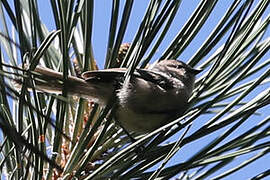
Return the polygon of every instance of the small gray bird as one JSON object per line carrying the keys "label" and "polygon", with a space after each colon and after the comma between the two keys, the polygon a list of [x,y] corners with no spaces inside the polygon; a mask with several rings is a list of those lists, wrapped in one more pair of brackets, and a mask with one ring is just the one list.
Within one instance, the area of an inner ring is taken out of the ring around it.
{"label": "small gray bird", "polygon": [[[162,60],[150,69],[136,69],[134,73],[127,84],[123,85],[124,77],[126,70],[125,68],[117,68],[84,72],[81,79],[73,76],[69,76],[66,82],[66,87],[69,94],[87,98],[103,106],[110,100],[112,96],[116,96],[117,101],[115,115],[116,120],[129,132],[144,133],[150,132],[168,123],[176,117],[183,115],[188,106],[188,100],[193,90],[195,78],[195,75],[201,72],[201,70],[195,69],[181,61],[175,60]],[[61,73],[45,68],[38,67],[34,70],[39,74],[36,81],[36,89],[47,92],[54,93],[61,93],[63,86],[63,77]]]}

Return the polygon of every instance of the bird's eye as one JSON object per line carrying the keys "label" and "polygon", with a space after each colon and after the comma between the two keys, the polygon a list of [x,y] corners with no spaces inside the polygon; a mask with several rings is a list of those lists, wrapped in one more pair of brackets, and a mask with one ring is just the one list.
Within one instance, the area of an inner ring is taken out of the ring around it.
{"label": "bird's eye", "polygon": [[185,67],[181,64],[169,64],[166,66],[173,68],[180,69]]}
{"label": "bird's eye", "polygon": [[179,69],[184,67],[181,65],[177,65],[176,68]]}

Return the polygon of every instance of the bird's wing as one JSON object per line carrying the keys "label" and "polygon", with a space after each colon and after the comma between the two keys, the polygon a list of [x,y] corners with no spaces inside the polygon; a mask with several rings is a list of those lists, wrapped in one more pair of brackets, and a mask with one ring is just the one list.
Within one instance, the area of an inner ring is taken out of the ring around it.
{"label": "bird's wing", "polygon": [[[169,89],[173,87],[173,83],[171,79],[167,74],[154,71],[146,69],[136,69],[133,74],[132,76],[138,78],[140,78],[153,83],[163,88],[164,89]],[[116,79],[123,77],[127,69],[125,68],[114,68],[112,69],[108,69],[93,71],[89,71],[82,74],[83,79],[87,81],[93,81],[110,82]]]}
{"label": "bird's wing", "polygon": [[82,73],[82,78],[86,81],[95,81],[106,82],[110,82],[120,77],[120,78],[123,77],[126,71],[126,68],[111,68],[113,69],[108,69],[92,71],[89,71]]}
{"label": "bird's wing", "polygon": [[172,78],[170,78],[167,74],[160,72],[158,72],[150,70],[142,69],[138,69],[137,72],[138,73],[140,78],[142,78],[147,81],[149,81],[157,85],[166,90],[170,89],[174,87],[173,84]]}

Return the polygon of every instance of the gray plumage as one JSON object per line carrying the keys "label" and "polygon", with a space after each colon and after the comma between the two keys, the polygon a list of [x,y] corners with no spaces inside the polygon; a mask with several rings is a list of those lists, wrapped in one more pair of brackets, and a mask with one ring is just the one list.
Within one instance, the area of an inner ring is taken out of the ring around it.
{"label": "gray plumage", "polygon": [[[117,104],[116,107],[115,117],[126,130],[141,133],[151,132],[151,131],[168,123],[176,116],[181,116],[186,110],[188,106],[188,100],[193,90],[195,78],[195,75],[202,71],[194,69],[181,61],[175,60],[164,60],[157,63],[152,69],[136,69],[129,82],[125,85],[123,85],[124,77],[126,70],[125,68],[118,68],[101,70],[84,72],[81,79],[70,75],[66,83],[67,90],[70,95],[74,95],[86,98],[98,103],[103,106],[110,100],[112,96],[116,95]],[[61,73],[45,68],[37,67],[35,71],[39,74],[38,77],[41,81],[36,81],[38,91],[39,90],[54,93],[58,93],[62,91],[63,85],[63,78]]]}

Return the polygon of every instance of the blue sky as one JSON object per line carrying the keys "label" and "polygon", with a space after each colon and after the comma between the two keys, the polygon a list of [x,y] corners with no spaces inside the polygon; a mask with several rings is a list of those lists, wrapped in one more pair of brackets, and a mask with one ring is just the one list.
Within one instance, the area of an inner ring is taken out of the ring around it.
{"label": "blue sky", "polygon": [[[95,2],[95,7],[93,37],[93,42],[94,55],[100,68],[103,68],[107,45],[109,24],[110,22],[111,2],[107,0],[99,0]],[[201,31],[193,41],[184,53],[178,58],[184,61],[188,61],[201,45],[213,29],[223,15],[223,14],[232,1],[219,1],[214,11]],[[163,51],[170,43],[192,13],[196,7],[198,1],[193,1],[183,0],[183,1],[176,18],[167,36],[158,51],[154,57],[157,58],[161,55]],[[148,4],[147,1],[138,0],[134,2],[134,6],[126,35],[123,42],[131,42],[144,14],[146,8]],[[225,179],[246,179],[266,170],[265,166],[270,163],[269,156],[261,159],[250,165],[242,170],[235,173],[227,178]],[[207,136],[192,144],[192,148],[188,147],[184,147],[183,151],[189,152],[189,154],[179,153],[169,163],[172,164],[178,163],[185,159],[190,154],[193,154],[213,138],[222,133],[222,131],[214,133],[211,137]],[[42,20],[50,30],[54,30],[55,28],[51,10],[49,4],[48,0],[38,1]],[[264,117],[270,114],[264,110],[260,118],[254,116],[250,119],[255,125]],[[194,124],[195,129],[207,121],[207,117]],[[229,169],[240,162],[235,161],[233,164],[224,168]],[[265,36],[270,37],[269,29]],[[250,157],[248,156],[250,155],[239,158],[241,159]],[[221,43],[224,43],[226,39],[222,39]],[[239,133],[242,131],[240,130],[234,133]],[[173,138],[178,138],[177,135]],[[247,127],[249,125],[247,121]]]}
{"label": "blue sky", "polygon": [[[111,6],[111,2],[107,0],[95,1],[95,6],[93,30],[93,42],[94,55],[100,68],[103,68],[107,45],[108,37],[108,32],[110,20]],[[216,6],[212,14],[201,31],[186,50],[179,58],[184,61],[188,61],[201,45],[213,29],[223,15],[226,10],[233,1],[219,1]],[[161,45],[154,57],[158,58],[162,54],[163,50],[167,47],[192,13],[197,5],[198,1],[192,1],[184,0],[181,5],[179,11],[171,28],[164,41]],[[124,42],[131,42],[144,14],[146,8],[148,4],[147,1],[142,1],[138,0],[134,1],[134,5]],[[265,157],[252,164],[225,179],[246,179],[265,170],[265,164],[270,162],[270,157]],[[189,154],[193,154],[212,139],[223,132],[223,130],[216,132],[211,137],[207,136],[192,144],[192,148],[188,147],[184,147],[183,151],[180,151],[169,164],[173,164],[178,163],[185,159],[188,154],[181,153],[184,151],[189,152]],[[41,18],[48,27],[52,30],[54,30],[53,18],[50,17],[52,13],[48,5],[48,1],[43,0],[39,2]],[[207,116],[206,118],[194,124],[194,129],[198,128],[202,124],[206,122]],[[240,163],[236,161],[223,169],[229,169]],[[250,121],[257,121],[256,125],[263,118],[253,117]],[[264,118],[265,117],[270,114],[264,110],[262,113]],[[241,160],[249,157],[250,155],[240,157]],[[269,29],[267,35],[268,38],[270,36]],[[221,43],[224,43],[226,39],[222,39]],[[235,134],[242,132],[240,129]],[[251,125],[247,123],[247,127]],[[173,138],[178,138],[177,135]],[[124,1],[121,1],[122,5]]]}

